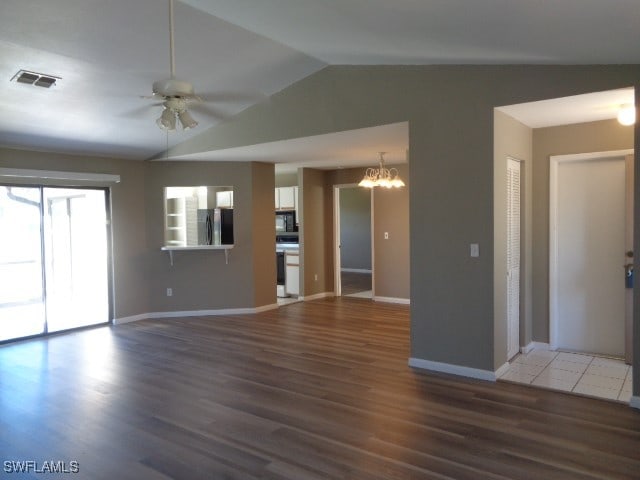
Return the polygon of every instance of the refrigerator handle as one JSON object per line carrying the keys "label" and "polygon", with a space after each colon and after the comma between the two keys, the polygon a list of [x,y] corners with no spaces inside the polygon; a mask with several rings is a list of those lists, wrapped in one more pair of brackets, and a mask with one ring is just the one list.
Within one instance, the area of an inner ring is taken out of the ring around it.
{"label": "refrigerator handle", "polygon": [[206,221],[206,237],[207,245],[211,245],[212,243],[212,227],[211,216],[207,214]]}

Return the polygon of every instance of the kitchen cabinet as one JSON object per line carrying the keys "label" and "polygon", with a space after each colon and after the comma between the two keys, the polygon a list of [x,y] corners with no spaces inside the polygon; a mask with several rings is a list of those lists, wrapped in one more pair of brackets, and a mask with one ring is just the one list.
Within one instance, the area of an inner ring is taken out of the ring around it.
{"label": "kitchen cabinet", "polygon": [[295,190],[298,187],[279,187],[275,189],[275,206],[276,210],[296,210],[296,201]]}
{"label": "kitchen cabinet", "polygon": [[285,277],[285,290],[287,294],[298,296],[299,294],[299,252],[297,251],[285,251],[285,258],[286,272]]}
{"label": "kitchen cabinet", "polygon": [[220,191],[216,192],[216,208],[233,208],[233,190],[229,191]]}

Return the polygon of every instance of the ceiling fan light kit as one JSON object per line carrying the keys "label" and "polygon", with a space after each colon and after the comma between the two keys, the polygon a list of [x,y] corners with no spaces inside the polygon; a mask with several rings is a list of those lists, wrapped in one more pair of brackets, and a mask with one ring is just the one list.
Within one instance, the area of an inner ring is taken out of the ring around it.
{"label": "ceiling fan light kit", "polygon": [[162,112],[161,116],[156,120],[157,125],[163,130],[168,131],[174,131],[176,126],[176,117],[174,112],[169,109],[165,107]]}
{"label": "ceiling fan light kit", "polygon": [[178,119],[183,129],[186,130],[194,128],[198,125],[197,121],[193,119],[187,110],[187,100],[180,97],[168,97],[166,101],[163,104],[163,110],[160,117],[157,119],[156,123],[162,130],[169,131],[176,131],[176,116]]}

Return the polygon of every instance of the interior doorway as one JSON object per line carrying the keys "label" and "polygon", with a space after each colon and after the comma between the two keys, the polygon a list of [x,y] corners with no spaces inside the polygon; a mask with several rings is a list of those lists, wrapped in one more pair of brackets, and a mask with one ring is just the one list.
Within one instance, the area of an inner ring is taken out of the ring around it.
{"label": "interior doorway", "polygon": [[632,151],[620,151],[589,154],[556,156],[551,158],[550,219],[550,345],[552,349],[590,353],[620,358],[624,357],[629,344],[625,339],[626,323],[631,321],[631,312],[626,310],[630,305],[626,298],[633,285],[625,283],[625,264],[630,263],[631,246],[627,244],[632,235],[632,225],[627,221],[633,214],[627,211],[633,205],[627,199],[634,194],[627,184],[628,158]]}
{"label": "interior doorway", "polygon": [[334,190],[334,213],[335,263],[334,267],[335,275],[335,295],[340,296],[346,296],[373,299],[373,276],[372,217],[372,191],[353,184],[348,185],[335,185]]}

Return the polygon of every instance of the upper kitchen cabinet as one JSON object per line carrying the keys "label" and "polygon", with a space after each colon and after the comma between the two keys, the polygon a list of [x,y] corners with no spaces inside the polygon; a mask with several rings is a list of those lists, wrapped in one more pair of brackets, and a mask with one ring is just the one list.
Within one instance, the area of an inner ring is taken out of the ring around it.
{"label": "upper kitchen cabinet", "polygon": [[233,190],[227,190],[225,191],[216,191],[216,208],[233,208]]}
{"label": "upper kitchen cabinet", "polygon": [[275,206],[276,210],[295,210],[297,205],[295,190],[297,190],[297,187],[279,187],[275,189]]}

